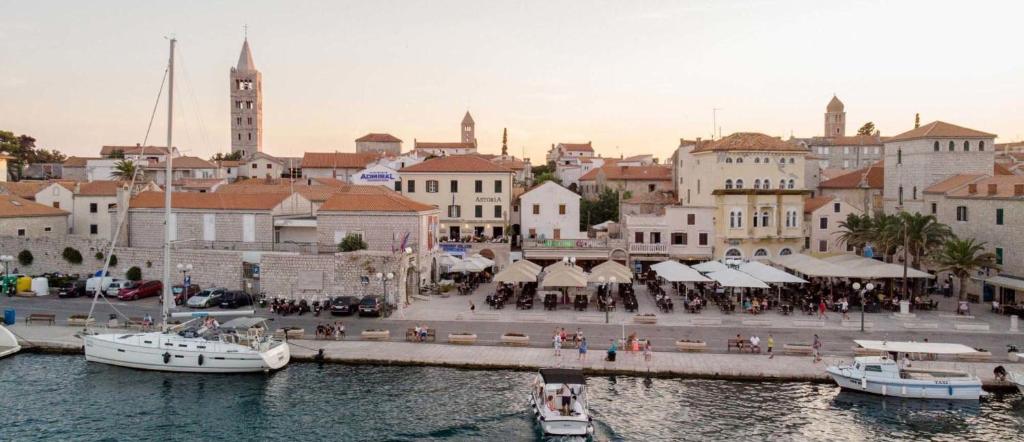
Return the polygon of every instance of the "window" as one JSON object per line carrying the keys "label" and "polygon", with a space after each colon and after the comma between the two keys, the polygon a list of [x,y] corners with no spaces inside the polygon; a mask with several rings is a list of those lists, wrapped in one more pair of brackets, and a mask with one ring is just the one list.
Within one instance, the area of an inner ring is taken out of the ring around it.
{"label": "window", "polygon": [[92,213],[98,213],[98,204],[96,203],[90,203],[89,206],[89,212]]}
{"label": "window", "polygon": [[528,232],[528,237],[532,239],[532,238],[536,238],[536,229],[534,228],[530,228]]}
{"label": "window", "polygon": [[849,160],[843,160],[843,167],[844,169],[849,168]]}
{"label": "window", "polygon": [[22,237],[26,236],[26,230],[22,228],[18,228],[20,229],[17,229],[17,236]]}
{"label": "window", "polygon": [[897,151],[897,164],[900,165],[902,164],[902,150],[900,147]]}
{"label": "window", "polygon": [[474,216],[477,218],[482,218],[483,216],[483,206],[481,205],[475,205],[474,210]]}
{"label": "window", "polygon": [[692,214],[687,214],[687,225],[695,225],[695,214],[694,214],[690,213]]}
{"label": "window", "polygon": [[917,200],[917,188],[918,187],[914,186],[912,188],[912,200]]}
{"label": "window", "polygon": [[681,232],[673,232],[671,235],[671,245],[687,245],[688,240],[687,233]]}
{"label": "window", "polygon": [[708,233],[699,233],[698,238],[698,245],[701,246],[707,246],[708,244]]}
{"label": "window", "polygon": [[733,187],[733,182],[731,179],[727,179],[725,182],[725,189],[732,189]]}
{"label": "window", "polygon": [[785,189],[786,187],[786,181],[785,179],[781,179],[779,185],[779,189]]}
{"label": "window", "polygon": [[761,186],[761,180],[759,179],[755,179],[754,184],[754,189],[759,189]]}
{"label": "window", "polygon": [[933,145],[933,151],[938,152],[940,149],[939,142],[937,141],[935,141]]}
{"label": "window", "polygon": [[760,162],[760,157],[755,157],[755,164],[759,164],[761,161]]}
{"label": "window", "polygon": [[736,190],[737,189],[742,189],[743,187],[743,180],[741,179],[737,179],[735,183]]}
{"label": "window", "polygon": [[1004,225],[1004,209],[1000,208],[996,209],[996,225]]}
{"label": "window", "polygon": [[241,125],[242,124],[241,121],[241,117],[237,117],[236,119],[236,123],[237,125]]}
{"label": "window", "polygon": [[957,206],[956,211],[956,220],[959,221],[964,222],[968,221],[968,214],[966,206]]}
{"label": "window", "polygon": [[399,181],[395,181],[394,184],[394,190],[397,192],[401,192],[401,182]]}
{"label": "window", "polygon": [[769,227],[769,212],[766,210],[761,212],[761,226],[764,227]]}
{"label": "window", "polygon": [[660,232],[651,232],[650,235],[650,242],[653,244],[659,244],[661,243],[661,239]]}
{"label": "window", "polygon": [[457,205],[449,205],[448,208],[448,217],[451,218],[457,218],[461,217],[461,207]]}
{"label": "window", "polygon": [[930,205],[932,215],[936,215],[937,213],[937,203],[933,202]]}
{"label": "window", "polygon": [[97,234],[98,234],[98,225],[96,224],[90,224],[90,234],[94,235]]}
{"label": "window", "polygon": [[795,162],[795,158],[791,157],[790,157],[788,162],[790,163],[788,164],[794,164]]}
{"label": "window", "polygon": [[560,234],[561,230],[559,228],[555,228],[554,230],[553,228],[553,238],[556,239],[560,239]]}
{"label": "window", "polygon": [[763,161],[765,164],[769,164],[770,162],[769,158],[767,157],[766,156],[763,160]]}
{"label": "window", "polygon": [[840,213],[841,209],[841,203],[837,203],[839,202],[833,204],[833,209],[834,213]]}
{"label": "window", "polygon": [[965,151],[969,151],[970,149],[969,141],[965,140],[963,146],[963,150]]}
{"label": "window", "polygon": [[743,215],[742,211],[735,210],[730,212],[730,223],[729,221],[730,228],[742,228]]}
{"label": "window", "polygon": [[458,191],[458,181],[456,180],[451,180],[450,183],[450,192],[453,193],[457,193]]}
{"label": "window", "polygon": [[437,180],[427,180],[426,183],[426,192],[429,193],[437,193],[438,191],[439,186]]}
{"label": "window", "polygon": [[258,168],[258,164],[254,163],[250,165],[252,169],[256,169]]}
{"label": "window", "polygon": [[826,240],[819,240],[819,252],[827,252],[828,250],[828,241]]}
{"label": "window", "polygon": [[52,203],[52,206],[59,209],[60,207],[60,202],[58,201],[56,201]]}
{"label": "window", "polygon": [[779,251],[779,255],[782,256],[792,255],[792,250],[788,248],[784,248]]}
{"label": "window", "polygon": [[44,228],[44,232],[52,232],[52,227],[50,226],[45,226]]}
{"label": "window", "polygon": [[795,180],[793,179],[789,179],[787,186],[788,189],[794,189],[795,185]]}
{"label": "window", "polygon": [[864,370],[866,372],[882,372],[881,367],[880,365],[865,365]]}
{"label": "window", "polygon": [[978,148],[979,151],[984,151],[985,144],[983,140],[981,141],[979,141]]}
{"label": "window", "polygon": [[538,204],[533,204],[532,207],[532,213],[535,215],[539,215],[540,213],[540,205]]}
{"label": "window", "polygon": [[252,121],[252,117],[248,117],[247,119],[247,123],[248,125],[252,125],[253,124]]}
{"label": "window", "polygon": [[770,180],[766,178],[762,181],[762,189],[768,190],[769,188],[770,190]]}
{"label": "window", "polygon": [[415,193],[415,180],[411,180],[407,181],[407,192],[410,193]]}
{"label": "window", "polygon": [[996,263],[997,265],[1001,265],[1003,264],[1003,260],[1004,254],[1003,248],[999,247],[996,247],[995,250]]}
{"label": "window", "polygon": [[738,249],[732,248],[734,249],[730,249],[727,251],[725,256],[729,258],[738,258],[742,257],[742,251],[741,253]]}
{"label": "window", "polygon": [[475,180],[474,185],[474,189],[475,193],[482,193],[483,191],[483,181],[481,180]]}
{"label": "window", "polygon": [[634,235],[634,243],[636,243],[640,244],[644,243],[644,236],[643,232],[635,232]]}
{"label": "window", "polygon": [[767,257],[768,253],[766,249],[762,248],[755,250],[754,256],[757,257]]}
{"label": "window", "polygon": [[648,184],[648,192],[654,192],[655,190],[655,184]]}
{"label": "window", "polygon": [[819,229],[823,230],[827,230],[828,228],[828,218],[826,217],[821,217],[819,220]]}
{"label": "window", "polygon": [[849,146],[844,146],[843,151],[844,155],[849,155],[850,151]]}
{"label": "window", "polygon": [[503,188],[503,182],[500,180],[495,180],[494,183],[494,192],[497,193],[501,193]]}
{"label": "window", "polygon": [[732,158],[727,157],[725,161],[728,164],[734,163],[733,162]]}
{"label": "window", "polygon": [[954,152],[955,146],[954,141],[950,140],[948,144],[948,151],[952,152],[953,150]]}
{"label": "window", "polygon": [[755,211],[752,215],[752,224],[754,228],[756,228],[760,226],[759,222],[758,213],[756,212]]}
{"label": "window", "polygon": [[739,163],[743,163],[743,158],[737,158],[736,161],[736,163],[741,164]]}
{"label": "window", "polygon": [[494,218],[498,218],[498,219],[502,218],[502,214],[503,210],[502,211],[502,206],[496,204],[493,208]]}
{"label": "window", "polygon": [[903,188],[904,187],[900,186],[898,188],[898,203],[901,207],[903,204]]}
{"label": "window", "polygon": [[248,136],[248,140],[251,141],[252,139],[252,134],[251,132],[247,134]]}
{"label": "window", "polygon": [[564,204],[559,204],[559,215],[565,215],[566,213],[566,205]]}
{"label": "window", "polygon": [[[266,167],[268,170],[272,169],[273,165],[269,163],[266,166]],[[251,138],[251,133],[250,135],[250,140]]]}

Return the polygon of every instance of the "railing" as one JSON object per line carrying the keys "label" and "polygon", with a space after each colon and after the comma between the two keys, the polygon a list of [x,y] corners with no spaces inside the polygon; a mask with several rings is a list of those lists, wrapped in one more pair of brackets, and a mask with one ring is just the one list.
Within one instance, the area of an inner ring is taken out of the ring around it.
{"label": "railing", "polygon": [[587,238],[585,239],[525,239],[523,242],[523,248],[532,249],[607,249],[613,246],[616,241],[605,238],[598,239],[594,238]]}
{"label": "railing", "polygon": [[634,243],[629,245],[629,252],[632,253],[655,254],[668,254],[668,244],[654,244]]}

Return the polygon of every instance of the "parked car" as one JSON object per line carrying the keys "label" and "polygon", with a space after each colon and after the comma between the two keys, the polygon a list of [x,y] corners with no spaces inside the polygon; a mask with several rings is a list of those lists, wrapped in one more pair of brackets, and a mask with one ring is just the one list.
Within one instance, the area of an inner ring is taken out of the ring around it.
{"label": "parked car", "polygon": [[[101,294],[106,295],[106,290],[110,285],[116,281],[122,281],[121,279],[108,276],[100,278],[95,276],[87,279],[86,286],[86,294],[91,296],[96,294],[97,290]],[[113,295],[117,295],[117,291],[110,293]]]}
{"label": "parked car", "polygon": [[80,279],[78,274],[71,275],[58,272],[54,272],[52,273],[45,273],[38,276],[47,278],[50,287],[53,288],[63,287]]}
{"label": "parked car", "polygon": [[57,297],[64,298],[68,298],[84,296],[86,293],[86,280],[79,280],[72,281],[59,288]]}
{"label": "parked car", "polygon": [[115,278],[114,277],[108,285],[104,286],[103,291],[104,296],[118,296],[121,289],[128,288],[135,286],[138,281],[133,281]]}
{"label": "parked car", "polygon": [[182,283],[176,285],[172,286],[172,292],[175,301],[175,305],[182,305],[189,299],[199,293],[200,293],[201,289],[197,284],[190,284],[187,291]]}
{"label": "parked car", "polygon": [[360,299],[353,296],[338,296],[331,301],[330,311],[332,315],[348,315],[353,314],[359,311]]}
{"label": "parked car", "polygon": [[151,281],[141,281],[133,282],[127,287],[119,289],[117,296],[119,300],[127,301],[130,300],[137,300],[145,297],[160,296],[163,290],[162,281],[153,280]]}
{"label": "parked car", "polygon": [[219,304],[221,298],[227,290],[223,288],[207,288],[187,300],[186,305],[190,308],[208,308]]}
{"label": "parked car", "polygon": [[382,310],[382,302],[380,297],[371,295],[361,299],[359,306],[359,316],[381,316]]}
{"label": "parked car", "polygon": [[232,309],[244,306],[249,306],[253,304],[253,296],[243,291],[228,291],[220,298],[219,302],[220,308]]}

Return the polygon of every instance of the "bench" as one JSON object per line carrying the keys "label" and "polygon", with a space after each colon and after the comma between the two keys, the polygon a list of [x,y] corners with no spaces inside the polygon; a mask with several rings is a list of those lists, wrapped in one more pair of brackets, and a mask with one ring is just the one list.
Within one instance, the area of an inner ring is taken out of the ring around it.
{"label": "bench", "polygon": [[[406,341],[415,342],[419,342],[419,338],[416,334],[415,328],[408,328],[405,337]],[[426,336],[424,341],[436,342],[436,330],[431,328],[427,328]]]}
{"label": "bench", "polygon": [[740,352],[747,351],[753,353],[760,353],[760,348],[755,349],[750,345],[750,341],[745,339],[728,339],[728,343],[727,352],[731,352],[731,350],[735,348]]}
{"label": "bench", "polygon": [[677,349],[682,352],[703,352],[706,350],[707,346],[706,342],[701,341],[676,340],[676,345]]}
{"label": "bench", "polygon": [[802,355],[809,356],[813,354],[813,348],[811,345],[803,344],[783,344],[783,350],[784,354],[789,355]]}
{"label": "bench", "polygon": [[54,314],[33,313],[28,315],[25,320],[26,325],[27,325],[33,322],[40,321],[48,322],[51,325],[55,325],[56,315]]}

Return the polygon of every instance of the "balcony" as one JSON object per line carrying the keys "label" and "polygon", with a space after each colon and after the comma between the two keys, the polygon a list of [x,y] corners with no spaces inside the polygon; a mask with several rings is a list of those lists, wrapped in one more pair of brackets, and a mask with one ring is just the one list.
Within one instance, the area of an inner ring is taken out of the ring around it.
{"label": "balcony", "polygon": [[617,241],[604,238],[585,238],[583,239],[525,239],[523,242],[523,249],[607,249],[611,247],[610,244]]}
{"label": "balcony", "polygon": [[633,243],[629,245],[629,252],[632,254],[651,254],[668,255],[668,244],[655,244]]}

